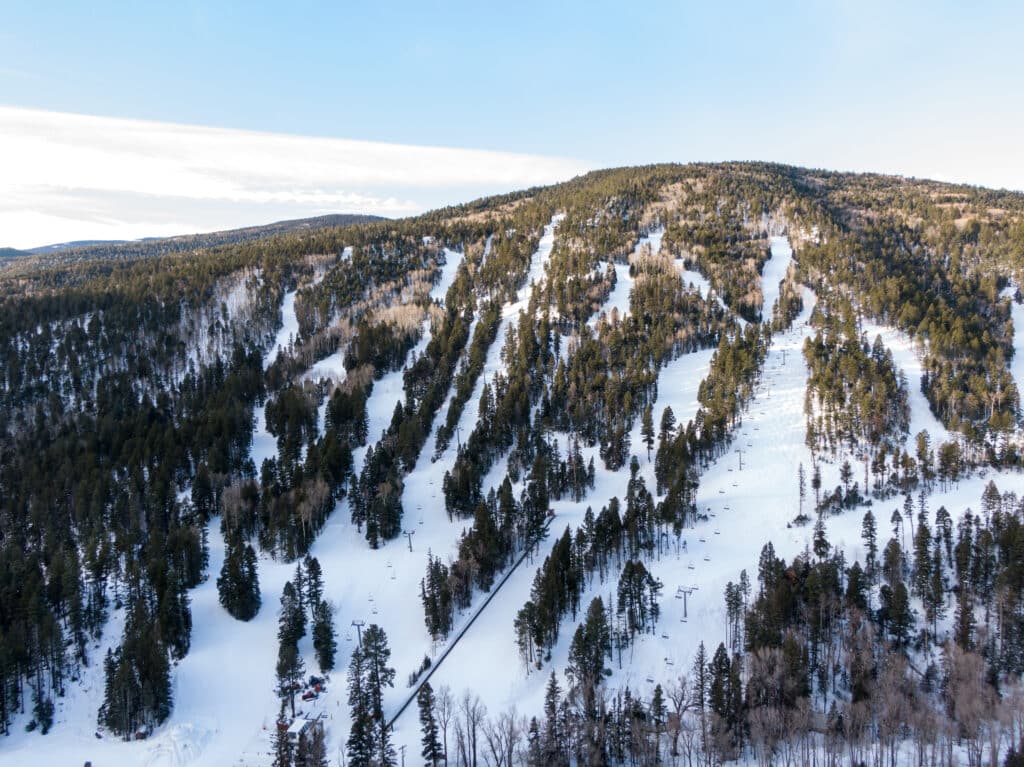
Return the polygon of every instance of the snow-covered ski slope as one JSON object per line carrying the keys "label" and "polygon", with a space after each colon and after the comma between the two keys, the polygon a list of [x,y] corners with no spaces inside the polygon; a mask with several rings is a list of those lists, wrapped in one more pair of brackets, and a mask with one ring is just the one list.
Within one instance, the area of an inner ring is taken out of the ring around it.
{"label": "snow-covered ski slope", "polygon": [[861,324],[862,331],[866,334],[869,345],[877,337],[881,337],[883,344],[891,351],[897,370],[901,370],[906,376],[911,417],[908,430],[908,443],[912,445],[918,433],[924,429],[928,432],[933,446],[956,438],[945,427],[932,412],[928,401],[921,388],[923,369],[920,355],[917,353],[914,342],[904,333],[894,328],[865,319]]}
{"label": "snow-covered ski slope", "polygon": [[[745,569],[753,580],[761,547],[771,541],[778,555],[788,559],[810,549],[812,528],[790,525],[800,507],[797,471],[801,463],[809,474],[814,459],[805,443],[804,395],[808,371],[802,352],[804,341],[815,332],[808,322],[817,300],[812,291],[803,289],[803,309],[789,330],[774,337],[758,391],[744,416],[731,449],[701,474],[697,505],[705,519],[684,532],[679,543],[668,539],[666,549],[648,568],[664,585],[661,603],[662,615],[656,633],[640,635],[631,651],[613,664],[612,688],[626,686],[648,696],[656,683],[663,683],[689,670],[700,641],[712,650],[727,637],[723,589]],[[479,696],[491,715],[515,708],[521,715],[540,713],[548,675],[553,668],[565,690],[569,646],[576,622],[564,619],[551,661],[540,672],[526,667],[519,657],[512,625],[516,613],[529,597],[535,571],[566,526],[578,526],[588,505],[596,511],[613,496],[625,498],[628,469],[608,473],[593,450],[584,450],[586,459],[594,455],[597,472],[596,487],[580,505],[567,500],[552,503],[556,513],[549,538],[541,544],[532,562],[515,572],[496,599],[430,681],[435,689],[447,684],[457,697],[466,689]],[[655,414],[670,404],[682,424],[697,412],[696,390],[708,370],[712,351],[683,355],[665,366],[660,375]],[[908,338],[896,331],[866,324],[870,337],[880,331],[918,396],[911,397],[911,425],[933,431],[933,442],[946,436],[920,391],[920,362]],[[1001,489],[1024,493],[1024,475],[987,473],[934,493],[928,505],[932,513],[942,504],[958,515],[968,507],[976,508],[985,484],[993,478]],[[862,558],[861,527],[865,508],[827,519],[829,542],[845,551],[850,560]],[[787,238],[773,237],[771,259],[764,270],[764,316],[769,318],[793,254]],[[396,724],[395,742],[416,749],[419,735],[415,714],[407,711]],[[640,474],[654,493],[653,465],[646,458],[637,423],[631,434],[632,452],[640,458]],[[608,601],[615,588],[617,573],[601,584],[596,578],[581,600],[581,611],[597,595]],[[825,489],[838,485],[838,466],[822,464]],[[875,503],[876,518],[888,517],[889,507]],[[809,492],[803,507],[810,511],[814,499]],[[679,589],[690,592],[684,602]]]}
{"label": "snow-covered ski slope", "polygon": [[[688,669],[700,640],[712,649],[726,636],[722,589],[745,568],[753,579],[761,546],[771,540],[780,556],[789,558],[810,546],[811,527],[789,527],[799,505],[797,466],[810,470],[813,458],[804,443],[803,401],[807,372],[801,351],[816,296],[804,290],[804,309],[789,331],[775,335],[758,390],[728,452],[702,473],[696,502],[707,519],[684,531],[678,549],[674,538],[649,568],[664,583],[658,632],[641,636],[608,683],[649,694],[654,680],[663,682]],[[190,593],[194,625],[191,651],[174,669],[175,711],[148,741],[128,743],[94,737],[97,706],[102,696],[102,652],[120,639],[122,614],[116,611],[80,682],[69,682],[67,698],[58,700],[57,724],[48,736],[26,733],[20,718],[0,751],[0,765],[42,764],[151,765],[270,765],[270,739],[279,703],[273,691],[279,596],[295,568],[261,556],[259,570],[263,607],[248,624],[234,620],[219,605],[215,581],[225,553],[217,519],[209,527],[210,579]],[[436,460],[433,430],[413,471],[406,477],[403,504],[413,550],[404,536],[372,551],[351,522],[346,502],[339,505],[311,550],[323,566],[327,597],[336,607],[339,653],[326,696],[301,708],[326,717],[331,764],[337,763],[349,729],[344,673],[356,636],[352,620],[381,624],[388,636],[398,679],[384,699],[390,717],[408,697],[406,678],[426,654],[436,658],[444,648],[432,646],[424,628],[419,593],[428,549],[444,558],[454,555],[465,522],[447,520],[441,489],[442,477],[455,460],[456,440]],[[597,466],[596,487],[582,503],[559,501],[549,537],[484,610],[430,681],[435,688],[447,684],[457,696],[467,689],[480,696],[492,716],[515,706],[521,714],[539,714],[548,671],[563,675],[575,622],[565,620],[552,659],[541,672],[528,672],[518,656],[511,622],[527,598],[538,566],[567,525],[578,526],[588,505],[596,511],[613,496],[624,498],[629,472],[606,472],[594,448],[584,452]],[[516,301],[504,307],[497,338],[488,351],[483,372],[459,422],[462,440],[472,431],[482,386],[503,368],[500,353],[509,328],[529,302],[532,286],[543,278],[557,231],[557,217],[546,229]],[[712,350],[679,356],[660,370],[655,415],[670,405],[682,425],[697,414],[697,387],[708,371]],[[910,440],[921,427],[930,431],[933,445],[949,436],[931,413],[920,389],[920,360],[906,335],[867,321],[862,325],[870,340],[879,332],[909,382],[911,414]],[[977,510],[983,487],[992,478],[1002,490],[1024,494],[1024,475],[989,471],[929,497],[929,510],[945,505],[957,518],[968,506]],[[371,442],[388,424],[396,401],[403,399],[401,370],[375,383],[369,404]],[[828,538],[852,559],[861,557],[860,531],[863,508],[828,520]],[[793,254],[785,238],[777,237],[762,279],[766,319]],[[419,724],[412,705],[396,723],[395,741],[414,762],[419,750]],[[252,457],[257,466],[277,449],[260,407],[257,413]],[[268,365],[297,331],[293,292],[283,300],[284,323],[267,358]],[[1024,384],[1024,307],[1014,304],[1015,347],[1014,378]],[[630,442],[649,490],[655,490],[652,468],[635,422]],[[450,251],[432,297],[441,301],[455,275],[461,255]],[[615,586],[614,576],[602,585],[595,580],[581,601],[584,608],[595,595],[606,599]],[[874,504],[879,530],[899,499]],[[299,644],[309,673],[317,670],[309,636]],[[455,637],[485,599],[478,593],[470,610],[456,618]],[[822,464],[824,488],[838,484],[838,467]],[[628,295],[610,298],[603,310],[628,308]],[[505,475],[500,461],[485,481],[485,491]],[[683,600],[674,598],[679,587],[692,588],[683,622]],[[429,323],[417,348],[429,342]],[[365,448],[355,454],[360,467]]]}
{"label": "snow-covered ski slope", "polygon": [[771,257],[763,268],[762,275],[762,321],[771,321],[774,307],[779,298],[782,282],[785,278],[793,258],[793,251],[789,240],[783,236],[774,236],[770,238]]}
{"label": "snow-covered ski slope", "polygon": [[1013,342],[1014,354],[1010,364],[1010,370],[1022,401],[1024,401],[1024,304],[1016,300],[1018,286],[1012,283],[1002,291],[1002,297],[1011,299],[1011,316],[1013,328]]}
{"label": "snow-covered ski slope", "polygon": [[[614,310],[619,318],[627,316],[630,311],[630,298],[634,280],[630,272],[631,255],[626,264],[609,262],[615,270],[616,280],[615,286],[599,312],[595,313],[587,322],[589,327],[595,328],[599,322],[609,320]],[[660,227],[648,234],[640,237],[634,250],[633,255],[639,254],[645,246],[649,246],[653,255],[659,253],[664,232],[664,228]]]}
{"label": "snow-covered ski slope", "polygon": [[[547,676],[551,668],[563,675],[574,625],[570,619],[563,621],[559,641],[542,673],[527,668],[519,657],[512,625],[517,612],[529,598],[535,572],[568,524],[574,529],[581,524],[588,505],[596,512],[613,497],[625,498],[629,474],[628,466],[616,472],[605,470],[596,448],[584,449],[584,459],[593,457],[596,469],[595,487],[581,504],[568,499],[551,502],[556,514],[547,539],[540,544],[536,555],[513,574],[499,596],[476,622],[430,681],[435,690],[445,684],[458,696],[467,688],[479,696],[492,715],[515,707],[522,713],[536,714],[541,708]],[[707,374],[713,349],[682,355],[665,366],[659,374],[658,397],[652,410],[657,414],[669,405],[682,425],[694,417],[698,409],[697,388]],[[643,446],[638,418],[631,431],[631,449],[640,459],[641,472],[650,491],[655,492],[654,467]],[[396,724],[396,742],[412,748],[419,742],[416,714],[407,710]],[[645,678],[650,674],[638,643],[633,660],[624,664],[621,678],[611,682],[627,681],[636,689],[633,678]],[[802,446],[802,406],[805,372],[798,373],[789,421],[795,422],[798,441]],[[607,597],[616,584],[610,580],[602,584],[596,582],[582,601],[583,610],[594,596]],[[684,642],[661,639],[671,646],[671,653],[683,656],[688,651]],[[794,337],[789,354],[797,366],[802,337]],[[725,556],[718,565],[723,578],[732,566]],[[747,566],[746,551],[735,554],[740,567]],[[814,297],[809,298],[800,323],[809,316]],[[686,531],[684,537],[698,546],[696,531]],[[674,586],[662,601],[667,613],[674,590]],[[685,571],[689,559],[678,560]],[[563,447],[568,435],[559,435]]]}

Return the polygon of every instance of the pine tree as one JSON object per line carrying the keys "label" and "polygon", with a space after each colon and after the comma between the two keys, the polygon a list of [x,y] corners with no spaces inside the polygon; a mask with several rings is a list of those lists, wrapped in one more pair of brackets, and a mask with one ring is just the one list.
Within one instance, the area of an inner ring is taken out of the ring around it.
{"label": "pine tree", "polygon": [[314,727],[312,733],[309,738],[308,759],[307,763],[308,767],[329,767],[326,738],[323,727]]}
{"label": "pine tree", "polygon": [[701,731],[701,741],[706,749],[710,746],[706,710],[710,688],[709,667],[704,642],[700,641],[694,661],[693,674],[693,693],[692,698],[699,712]]}
{"label": "pine tree", "polygon": [[280,645],[276,670],[277,685],[276,690],[279,697],[289,699],[292,717],[295,717],[295,696],[297,691],[301,686],[304,673],[304,663],[298,651],[296,643],[284,642]]}
{"label": "pine tree", "polygon": [[315,613],[312,633],[313,645],[321,672],[328,672],[334,669],[337,646],[333,622],[333,611],[327,601],[320,601]]}
{"label": "pine tree", "polygon": [[311,620],[315,620],[323,598],[323,592],[324,588],[322,571],[321,566],[317,558],[307,555],[304,561],[306,572],[306,599],[309,610]]}
{"label": "pine tree", "polygon": [[957,596],[957,603],[954,626],[954,641],[965,651],[971,651],[974,646],[974,634],[975,624],[973,599],[966,581],[962,580],[958,585]]}
{"label": "pine tree", "polygon": [[648,462],[651,460],[651,455],[655,442],[655,434],[654,430],[652,408],[648,404],[643,411],[642,418],[641,434],[647,450]]}
{"label": "pine tree", "polygon": [[288,644],[296,645],[305,633],[306,625],[306,617],[293,582],[287,581],[283,589],[279,617],[278,639],[281,645]]}
{"label": "pine tree", "polygon": [[552,670],[546,687],[544,700],[545,726],[543,738],[543,749],[545,764],[553,766],[565,764],[563,736],[561,725],[558,714],[561,697],[561,690],[554,671]]}
{"label": "pine tree", "polygon": [[370,767],[374,757],[374,725],[369,692],[367,688],[366,657],[362,647],[357,647],[351,655],[347,678],[348,690],[348,702],[350,707],[351,725],[347,743],[348,763],[352,767]]}
{"label": "pine tree", "polygon": [[369,714],[374,757],[377,767],[386,767],[394,764],[394,750],[391,743],[390,732],[385,719],[383,705],[383,688],[394,686],[395,670],[387,665],[390,658],[390,651],[384,631],[374,623],[366,628],[363,637],[363,654],[365,658],[365,679],[362,686],[366,697],[366,710]]}
{"label": "pine tree", "polygon": [[428,681],[424,682],[417,694],[417,700],[422,736],[422,748],[421,755],[426,761],[428,767],[436,767],[443,757],[442,748],[439,738],[439,730],[434,712],[435,703],[433,691]]}
{"label": "pine tree", "polygon": [[803,509],[806,496],[806,475],[802,462],[798,466],[798,484],[799,506],[798,513],[801,518],[803,517]]}
{"label": "pine tree", "polygon": [[237,593],[236,612],[232,615],[241,620],[249,620],[257,614],[261,605],[261,593],[258,578],[257,557],[252,545],[246,544],[242,550]]}
{"label": "pine tree", "polygon": [[661,735],[666,722],[666,708],[663,690],[661,684],[657,684],[653,692],[650,712],[654,730],[654,754],[658,756],[661,752]]}
{"label": "pine tree", "polygon": [[872,512],[869,508],[864,515],[862,523],[862,540],[864,541],[865,549],[866,574],[870,583],[873,584],[877,582],[877,568],[878,564],[877,560],[878,550],[876,521]]}
{"label": "pine tree", "polygon": [[292,582],[294,589],[294,594],[297,601],[298,610],[302,613],[303,635],[305,631],[305,610],[307,602],[306,585],[306,578],[302,561],[297,561]]}
{"label": "pine tree", "polygon": [[927,599],[930,588],[932,572],[931,535],[925,516],[922,512],[919,516],[917,531],[914,540],[914,592],[923,599]]}
{"label": "pine tree", "polygon": [[843,462],[840,468],[840,480],[844,489],[844,496],[849,494],[849,489],[853,474],[852,466],[848,460]]}
{"label": "pine tree", "polygon": [[287,733],[287,726],[288,722],[285,711],[285,703],[282,698],[279,715],[276,723],[273,741],[273,746],[274,756],[273,767],[293,767],[293,760],[294,756],[293,745]]}
{"label": "pine tree", "polygon": [[827,558],[831,547],[827,537],[823,514],[819,513],[814,527],[813,544],[813,550],[818,559],[822,561]]}

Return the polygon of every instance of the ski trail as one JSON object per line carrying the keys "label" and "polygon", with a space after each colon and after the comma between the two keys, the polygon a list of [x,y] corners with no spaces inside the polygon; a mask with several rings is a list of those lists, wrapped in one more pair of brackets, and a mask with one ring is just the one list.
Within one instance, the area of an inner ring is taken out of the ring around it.
{"label": "ski trail", "polygon": [[770,238],[771,257],[765,265],[762,272],[762,322],[770,322],[773,316],[773,310],[779,298],[781,290],[781,283],[785,278],[793,256],[793,250],[786,236],[774,236]]}
{"label": "ski trail", "polygon": [[[563,619],[559,641],[553,651],[553,660],[539,673],[527,669],[519,658],[512,626],[516,613],[530,597],[534,577],[539,567],[567,526],[574,529],[581,525],[588,505],[596,512],[614,496],[624,501],[629,477],[629,466],[614,472],[604,469],[598,446],[582,448],[584,461],[593,458],[595,466],[595,487],[581,503],[568,498],[550,502],[555,514],[547,538],[538,544],[535,555],[510,575],[502,589],[501,598],[480,614],[441,668],[436,670],[431,682],[435,690],[447,684],[458,697],[465,688],[479,695],[493,716],[516,705],[520,711],[532,713],[541,710],[545,685],[551,669],[564,671],[570,642],[575,625],[571,619]],[[671,406],[682,427],[695,416],[698,408],[697,391],[700,383],[707,374],[714,348],[681,355],[663,367],[659,374],[657,398],[653,407],[656,422],[664,406]],[[642,475],[652,495],[656,490],[653,462],[648,459],[641,435],[641,419],[636,418],[631,429],[631,453],[639,457]],[[412,716],[407,709],[396,722],[396,744],[405,743],[410,749],[417,743],[418,731]],[[490,668],[486,680],[480,680],[479,658],[501,658],[505,662]],[[615,588],[615,582],[609,581],[595,589],[581,604],[584,611],[592,596],[600,594],[607,598],[608,590]],[[559,433],[555,435],[563,452],[569,443],[570,435]],[[505,476],[499,466],[487,478],[493,482]],[[655,234],[651,239],[653,253],[661,242]]]}
{"label": "ski trail", "polygon": [[639,254],[645,246],[649,246],[652,255],[656,255],[660,252],[662,239],[664,234],[664,227],[660,227],[648,234],[640,237],[633,251],[627,259],[627,264],[608,262],[613,266],[616,276],[616,284],[599,311],[594,314],[586,323],[591,328],[596,328],[599,322],[608,321],[614,309],[620,319],[630,315],[630,298],[632,291],[634,279],[630,272],[630,263],[633,257]]}
{"label": "ski trail", "polygon": [[[518,320],[520,313],[526,310],[532,295],[533,286],[542,280],[554,245],[555,233],[565,214],[555,215],[545,228],[536,250],[532,256],[524,285],[517,292],[516,301],[504,304],[495,340],[488,348],[483,368],[475,383],[473,391],[463,410],[457,423],[456,438],[450,442],[439,461],[450,467],[454,462],[461,439],[468,438],[476,423],[478,406],[484,385],[492,381],[497,374],[504,371],[504,363],[501,357],[509,330]],[[442,411],[447,414],[447,407]]]}
{"label": "ski trail", "polygon": [[1000,293],[1002,297],[1011,299],[1011,317],[1013,329],[1013,345],[1014,353],[1010,363],[1010,372],[1017,387],[1018,394],[1024,406],[1024,304],[1016,300],[1018,289],[1016,285],[1012,283]]}
{"label": "ski trail", "polygon": [[883,343],[892,353],[894,363],[898,372],[902,372],[907,382],[908,404],[910,408],[910,421],[906,443],[913,451],[917,434],[923,430],[928,432],[933,448],[945,441],[956,440],[956,435],[949,432],[933,413],[930,405],[921,388],[923,369],[921,359],[911,338],[905,333],[890,326],[879,324],[866,318],[861,321],[861,329],[865,333],[869,344],[873,343],[876,337],[880,336]]}

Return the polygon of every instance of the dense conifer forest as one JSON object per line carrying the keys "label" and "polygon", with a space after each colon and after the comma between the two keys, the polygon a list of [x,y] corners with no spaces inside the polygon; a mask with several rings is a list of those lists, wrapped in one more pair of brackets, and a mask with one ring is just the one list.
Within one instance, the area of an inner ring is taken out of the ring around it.
{"label": "dense conifer forest", "polygon": [[[345,666],[336,628],[353,620],[331,604],[314,546],[328,524],[351,524],[369,549],[384,548],[416,527],[404,485],[417,466],[455,450],[433,503],[460,527],[450,551],[428,553],[410,609],[422,609],[423,652],[457,638],[482,601],[516,568],[533,568],[532,586],[509,624],[525,672],[547,678],[543,710],[486,714],[475,697],[417,681],[431,660],[411,676],[427,764],[715,764],[726,762],[893,764],[910,748],[922,764],[1018,762],[1021,749],[1024,658],[1023,502],[998,488],[1000,473],[1021,470],[1021,401],[1014,375],[1013,293],[1024,281],[1024,195],[927,181],[739,162],[616,169],[399,220],[289,228],[179,248],[97,252],[0,271],[0,733],[16,723],[48,733],[57,702],[88,667],[102,666],[105,685],[94,701],[97,726],[125,740],[156,731],[174,712],[174,668],[191,651],[191,590],[213,577],[223,609],[240,624],[277,610],[276,714],[286,730],[307,675],[299,643],[310,636],[321,675]],[[652,573],[661,557],[677,556],[697,523],[710,521],[700,496],[703,472],[736,449],[772,349],[806,308],[812,330],[802,347],[804,440],[813,460],[779,483],[800,484],[791,524],[813,530],[811,548],[785,561],[770,542],[724,592],[727,640],[642,691],[613,683],[638,641],[663,634],[664,601],[676,595]],[[351,724],[345,745],[350,765],[397,764],[390,714],[383,700],[396,675],[381,617],[361,628],[345,674]],[[708,355],[692,418],[658,406],[660,374],[682,357]],[[994,477],[972,509],[935,507],[931,495],[990,472]],[[828,519],[863,513],[862,558],[854,561],[828,534]],[[368,404],[387,376],[398,373],[401,390],[384,430],[371,434]],[[319,764],[327,757],[323,738],[299,746],[275,732],[276,764]],[[875,325],[903,333],[921,360],[921,380],[908,380]],[[785,233],[796,255],[767,306],[771,235]],[[269,560],[296,567],[276,605],[261,597],[260,567]],[[920,393],[943,433],[912,430],[911,401]],[[294,301],[295,328],[283,350],[273,348],[285,300]],[[624,491],[614,498],[593,498],[602,476],[621,471]],[[253,449],[260,416],[275,444],[258,466]],[[555,502],[578,505],[583,523],[569,527],[553,512]],[[209,572],[211,530],[225,550],[220,572]],[[315,377],[310,369],[334,357],[344,373]],[[567,668],[552,668],[558,642],[569,643]],[[687,285],[680,272],[699,274],[707,287]],[[625,285],[628,299],[605,309]]]}

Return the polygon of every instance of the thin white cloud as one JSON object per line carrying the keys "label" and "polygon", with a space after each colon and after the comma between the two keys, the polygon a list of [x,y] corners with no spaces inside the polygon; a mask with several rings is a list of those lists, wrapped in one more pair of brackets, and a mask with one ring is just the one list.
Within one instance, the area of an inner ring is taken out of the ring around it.
{"label": "thin white cloud", "polygon": [[588,168],[573,160],[492,151],[413,146],[254,132],[60,113],[0,106],[0,245],[25,247],[73,239],[126,239],[218,229],[329,212],[359,212],[393,216],[407,214],[485,194],[566,180]]}

